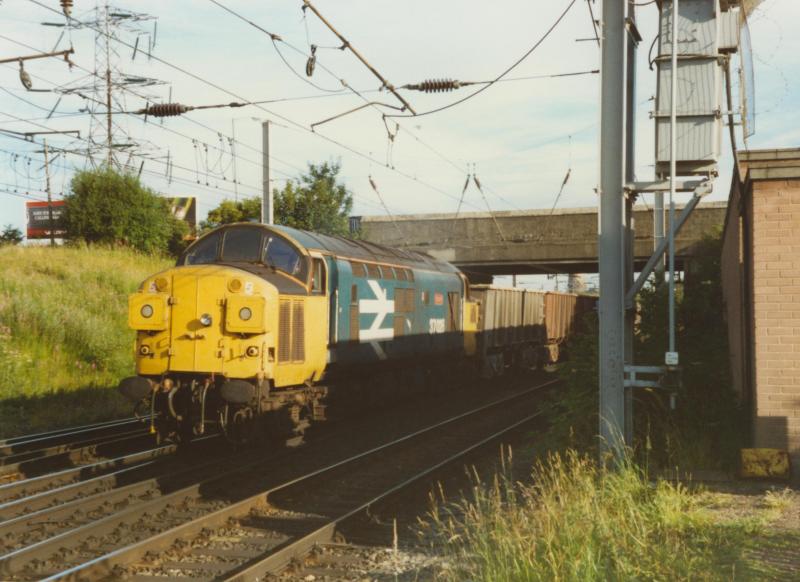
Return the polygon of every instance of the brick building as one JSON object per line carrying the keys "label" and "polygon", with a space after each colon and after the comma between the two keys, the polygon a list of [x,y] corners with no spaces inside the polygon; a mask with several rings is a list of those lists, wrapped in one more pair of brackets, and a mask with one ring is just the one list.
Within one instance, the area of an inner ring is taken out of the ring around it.
{"label": "brick building", "polygon": [[788,149],[741,152],[738,171],[734,173],[723,239],[722,274],[730,344],[730,359],[734,386],[752,413],[750,444],[754,446],[790,450],[795,478],[800,477],[800,149]]}

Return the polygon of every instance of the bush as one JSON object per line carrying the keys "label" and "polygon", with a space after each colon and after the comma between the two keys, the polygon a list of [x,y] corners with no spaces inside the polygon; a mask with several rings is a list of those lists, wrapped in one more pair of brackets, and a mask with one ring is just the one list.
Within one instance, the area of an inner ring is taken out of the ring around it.
{"label": "bush", "polygon": [[[634,444],[639,460],[654,467],[690,469],[732,469],[735,465],[738,451],[746,434],[744,413],[730,385],[727,333],[723,312],[720,265],[721,232],[713,232],[701,242],[701,255],[677,290],[676,305],[677,325],[676,334],[682,369],[680,386],[673,387],[676,393],[676,410],[669,410],[669,391],[637,389],[634,393]],[[559,373],[565,388],[555,394],[547,413],[553,420],[548,445],[553,448],[575,447],[582,451],[594,450],[598,425],[598,323],[596,314],[590,314],[570,339],[566,351],[571,356],[560,366]],[[634,361],[642,365],[662,363],[667,346],[667,285],[656,286],[651,283],[638,296],[638,313],[634,343]]]}
{"label": "bush", "polygon": [[87,170],[76,173],[71,182],[71,192],[65,196],[64,225],[69,239],[91,243],[125,246],[147,253],[160,252],[180,252],[183,236],[188,232],[185,223],[176,219],[170,211],[169,202],[141,184],[137,176],[129,173],[119,173],[108,167],[95,170]]}
{"label": "bush", "polygon": [[16,245],[20,244],[23,240],[23,236],[21,231],[10,224],[5,226],[0,234],[0,246],[5,245]]}

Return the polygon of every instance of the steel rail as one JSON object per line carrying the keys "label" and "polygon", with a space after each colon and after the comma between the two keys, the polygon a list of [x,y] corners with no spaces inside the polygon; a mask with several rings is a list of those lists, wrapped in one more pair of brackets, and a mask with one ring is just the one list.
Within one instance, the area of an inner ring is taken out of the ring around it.
{"label": "steel rail", "polygon": [[124,448],[129,447],[137,441],[144,441],[150,437],[146,432],[137,432],[122,436],[115,434],[113,440],[102,440],[98,442],[87,441],[88,444],[74,448],[70,447],[53,447],[47,450],[48,454],[37,456],[26,455],[19,459],[11,459],[10,464],[0,464],[0,478],[17,474],[27,475],[33,473],[44,473],[44,469],[49,464],[54,464],[59,461],[77,463],[91,459],[103,458],[107,459],[110,457],[101,450],[106,447],[112,448],[117,447]]}
{"label": "steel rail", "polygon": [[[177,445],[171,444],[150,450],[137,452],[114,458],[104,460],[91,464],[68,468],[60,471],[20,480],[0,485],[0,501],[25,495],[30,495],[46,489],[50,485],[67,484],[72,483],[79,478],[98,474],[105,470],[121,466],[127,466],[156,457],[174,453],[177,449]],[[35,490],[29,493],[31,489]]]}
{"label": "steel rail", "polygon": [[30,460],[35,460],[49,458],[60,454],[82,449],[94,445],[101,445],[122,438],[147,436],[147,432],[143,429],[139,430],[129,430],[125,432],[113,434],[106,437],[95,437],[76,442],[64,443],[26,451],[17,452],[6,456],[0,457],[0,470],[6,466],[18,464]]}
{"label": "steel rail", "polygon": [[[132,562],[150,552],[161,550],[170,546],[176,539],[185,539],[205,529],[223,524],[230,518],[245,514],[253,508],[262,505],[270,494],[307,481],[366,458],[464,419],[531,394],[559,382],[551,380],[452,417],[305,474],[201,516],[194,518],[149,537],[46,577],[44,580],[83,580],[112,574],[114,568]],[[0,557],[0,573],[11,574],[34,559],[48,559],[56,549],[73,547],[81,540],[93,536],[98,537],[122,524],[134,521],[143,514],[152,515],[167,508],[175,501],[184,503],[197,496],[202,488],[263,463],[258,461],[144,504],[138,505],[63,535]]]}
{"label": "steel rail", "polygon": [[[144,456],[140,453],[134,453],[142,462],[131,466],[127,464],[118,470],[91,477],[57,487],[40,491],[24,496],[19,496],[11,500],[0,503],[0,516],[6,516],[20,508],[28,511],[46,508],[51,509],[60,504],[98,492],[108,492],[116,488],[117,481],[122,477],[143,469],[156,466],[166,452],[172,453],[177,450],[177,445],[168,445],[145,452],[153,454]],[[197,443],[216,438],[220,435],[215,434],[197,439],[192,443]],[[198,465],[193,465],[192,468],[204,467],[214,461],[209,461]],[[0,532],[8,520],[0,517]],[[104,463],[111,463],[116,460],[126,459],[121,457]],[[162,478],[170,475],[159,475]],[[11,516],[16,520],[16,515]],[[17,515],[23,515],[20,511]]]}
{"label": "steel rail", "polygon": [[140,418],[135,417],[73,427],[67,427],[52,431],[19,436],[0,439],[0,454],[5,454],[5,448],[18,446],[40,441],[61,438],[68,436],[80,434],[88,432],[104,430],[127,424],[141,423],[149,420],[149,414]]}
{"label": "steel rail", "polygon": [[[48,491],[37,496],[22,499],[0,506],[0,512],[10,513],[20,509],[37,509],[31,513],[21,512],[4,521],[0,521],[0,539],[12,540],[13,536],[26,533],[42,524],[52,524],[63,522],[76,523],[75,515],[87,516],[106,507],[115,507],[126,502],[149,495],[158,497],[167,480],[176,480],[195,472],[204,470],[214,465],[223,464],[230,459],[214,459],[203,463],[190,465],[168,474],[161,474],[120,486],[115,486],[118,478],[126,473],[139,470],[155,464],[155,460],[87,481],[74,484],[54,492]],[[77,495],[71,499],[57,503],[65,491]],[[99,489],[87,496],[78,496],[82,489]],[[68,491],[73,487],[77,491]],[[109,488],[102,489],[103,485]]]}
{"label": "steel rail", "polygon": [[369,500],[342,514],[300,538],[274,551],[268,552],[253,562],[237,569],[233,574],[224,578],[225,582],[258,582],[266,573],[276,573],[283,569],[293,561],[306,555],[316,545],[333,541],[337,532],[337,528],[344,522],[366,511],[375,504],[417,483],[438,470],[466,456],[502,436],[534,420],[542,415],[542,411],[537,411],[459,451],[374,496]]}

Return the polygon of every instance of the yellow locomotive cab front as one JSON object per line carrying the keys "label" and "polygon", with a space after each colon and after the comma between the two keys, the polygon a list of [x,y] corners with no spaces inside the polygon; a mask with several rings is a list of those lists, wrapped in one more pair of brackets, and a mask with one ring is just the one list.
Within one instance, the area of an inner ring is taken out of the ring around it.
{"label": "yellow locomotive cab front", "polygon": [[236,378],[272,378],[275,350],[273,329],[277,329],[277,290],[268,282],[234,268],[212,265],[173,268],[146,280],[139,291],[129,298],[129,324],[137,331],[136,350],[136,372],[143,376],[159,376],[170,373],[213,374]]}
{"label": "yellow locomotive cab front", "polygon": [[[313,384],[321,378],[325,368],[327,340],[327,297],[323,294],[312,294],[308,266],[311,260],[293,241],[259,225],[234,225],[210,232],[188,248],[175,267],[149,277],[129,299],[128,324],[137,332],[135,346],[136,375],[121,381],[118,389],[140,408],[148,407],[152,420],[152,431],[168,439],[187,440],[204,433],[207,426],[217,426],[229,437],[263,413],[286,409],[295,428],[303,425],[302,410],[312,410],[315,417],[322,417],[320,401],[327,391]],[[317,340],[306,342],[306,332]],[[237,433],[234,440],[243,440]]]}

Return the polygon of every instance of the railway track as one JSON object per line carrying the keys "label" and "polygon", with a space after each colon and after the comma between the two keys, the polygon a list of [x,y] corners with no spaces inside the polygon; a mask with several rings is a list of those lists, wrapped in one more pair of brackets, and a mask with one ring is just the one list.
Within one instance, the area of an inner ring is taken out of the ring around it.
{"label": "railway track", "polygon": [[0,441],[0,485],[7,484],[81,465],[92,464],[104,459],[108,459],[152,447],[152,440],[142,419],[126,419],[27,436],[7,439]]}
{"label": "railway track", "polygon": [[[537,416],[536,392],[555,382],[551,381],[461,413],[415,428],[365,450],[364,439],[324,439],[297,451],[282,450],[250,458],[230,458],[227,466],[216,464],[210,477],[182,486],[178,471],[165,489],[165,476],[146,479],[72,500],[31,511],[25,509],[25,498],[17,502],[18,515],[0,523],[0,539],[10,540],[13,548],[0,556],[0,575],[5,579],[89,579],[130,577],[141,580],[162,578],[253,580],[280,569],[316,544],[333,538],[338,528],[368,507],[425,478],[507,432],[527,423]],[[378,421],[375,435],[392,432]],[[181,474],[189,482],[195,474],[188,468]]]}

